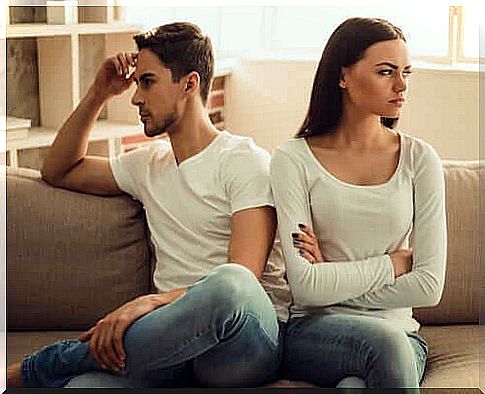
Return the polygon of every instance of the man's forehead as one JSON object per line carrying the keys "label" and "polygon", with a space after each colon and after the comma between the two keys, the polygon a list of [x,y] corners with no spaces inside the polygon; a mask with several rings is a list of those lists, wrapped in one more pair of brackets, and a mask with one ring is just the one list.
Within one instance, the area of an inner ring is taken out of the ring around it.
{"label": "man's forehead", "polygon": [[138,53],[135,73],[135,77],[139,77],[144,74],[152,74],[159,75],[163,74],[170,73],[170,71],[159,59],[156,54],[147,49],[143,49]]}

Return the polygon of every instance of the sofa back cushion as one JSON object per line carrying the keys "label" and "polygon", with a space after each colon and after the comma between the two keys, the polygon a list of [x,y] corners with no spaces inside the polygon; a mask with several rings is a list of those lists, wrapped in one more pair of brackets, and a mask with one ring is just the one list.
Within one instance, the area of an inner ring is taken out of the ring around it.
{"label": "sofa back cushion", "polygon": [[126,196],[114,197],[99,197],[51,187],[41,180],[39,172],[31,170],[8,168],[7,173],[7,324],[9,329],[86,329],[110,311],[138,295],[148,293],[150,288],[150,252],[143,210],[140,204]]}
{"label": "sofa back cushion", "polygon": [[479,249],[480,245],[479,228],[479,179],[482,175],[478,161],[444,161],[443,165],[445,176],[446,189],[445,193],[448,235],[447,267],[444,292],[441,301],[438,306],[430,308],[414,308],[414,315],[421,324],[471,323],[478,323],[479,319],[480,289],[480,256]]}

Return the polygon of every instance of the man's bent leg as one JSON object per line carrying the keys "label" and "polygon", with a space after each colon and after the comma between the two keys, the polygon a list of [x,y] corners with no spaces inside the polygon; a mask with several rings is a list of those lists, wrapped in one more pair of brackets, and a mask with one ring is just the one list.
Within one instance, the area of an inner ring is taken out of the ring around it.
{"label": "man's bent leg", "polygon": [[[124,337],[124,345],[126,357],[126,367],[119,373],[136,380],[157,379],[157,371],[168,369],[190,361],[216,347],[232,340],[241,333],[241,337],[247,334],[249,325],[253,331],[259,323],[259,330],[266,336],[268,343],[266,351],[260,344],[259,352],[263,355],[272,352],[272,346],[277,350],[279,329],[275,312],[267,295],[250,270],[238,264],[226,264],[216,268],[205,277],[190,287],[184,295],[174,302],[149,313],[134,322],[127,330]],[[77,340],[65,340],[46,347],[24,359],[22,366],[22,384],[27,387],[62,387],[75,376],[89,371],[103,371],[89,352],[89,342],[81,342]],[[251,385],[261,379],[260,375],[253,377],[246,373],[244,379],[234,373],[235,385],[243,381]]]}
{"label": "man's bent leg", "polygon": [[70,380],[64,388],[134,388],[137,386],[133,386],[129,378],[122,376],[117,375],[107,372],[103,372],[98,371],[94,372],[89,372],[75,377]]}
{"label": "man's bent leg", "polygon": [[83,342],[73,339],[60,341],[45,347],[23,359],[21,366],[22,387],[62,387],[75,376],[82,373],[90,371],[103,371],[96,361],[91,355],[89,349],[89,342]]}
{"label": "man's bent leg", "polygon": [[184,295],[173,303],[144,316],[135,322],[126,333],[124,340],[126,356],[126,373],[132,377],[151,376],[154,371],[161,368],[168,368],[190,361],[194,361],[194,376],[201,384],[213,386],[253,386],[265,382],[278,363],[279,327],[276,314],[269,298],[252,272],[247,268],[237,264],[225,264],[214,269],[205,277],[190,287]]}

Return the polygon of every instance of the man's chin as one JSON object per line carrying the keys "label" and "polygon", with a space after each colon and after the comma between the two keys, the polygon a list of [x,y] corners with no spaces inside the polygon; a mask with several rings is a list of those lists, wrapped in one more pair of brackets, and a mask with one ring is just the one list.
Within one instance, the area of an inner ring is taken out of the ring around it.
{"label": "man's chin", "polygon": [[162,130],[158,129],[152,130],[145,128],[144,131],[145,136],[151,138],[160,136],[166,134],[167,132],[166,130]]}

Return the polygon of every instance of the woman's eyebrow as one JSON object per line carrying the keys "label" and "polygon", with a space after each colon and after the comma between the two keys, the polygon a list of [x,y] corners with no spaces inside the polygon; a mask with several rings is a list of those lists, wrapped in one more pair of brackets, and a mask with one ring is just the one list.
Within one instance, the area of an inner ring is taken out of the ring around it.
{"label": "woman's eyebrow", "polygon": [[[386,66],[390,67],[394,69],[398,69],[399,67],[396,65],[392,63],[388,62],[382,62],[375,65],[376,66]],[[411,65],[408,65],[404,67],[404,69],[408,69],[411,68]]]}

